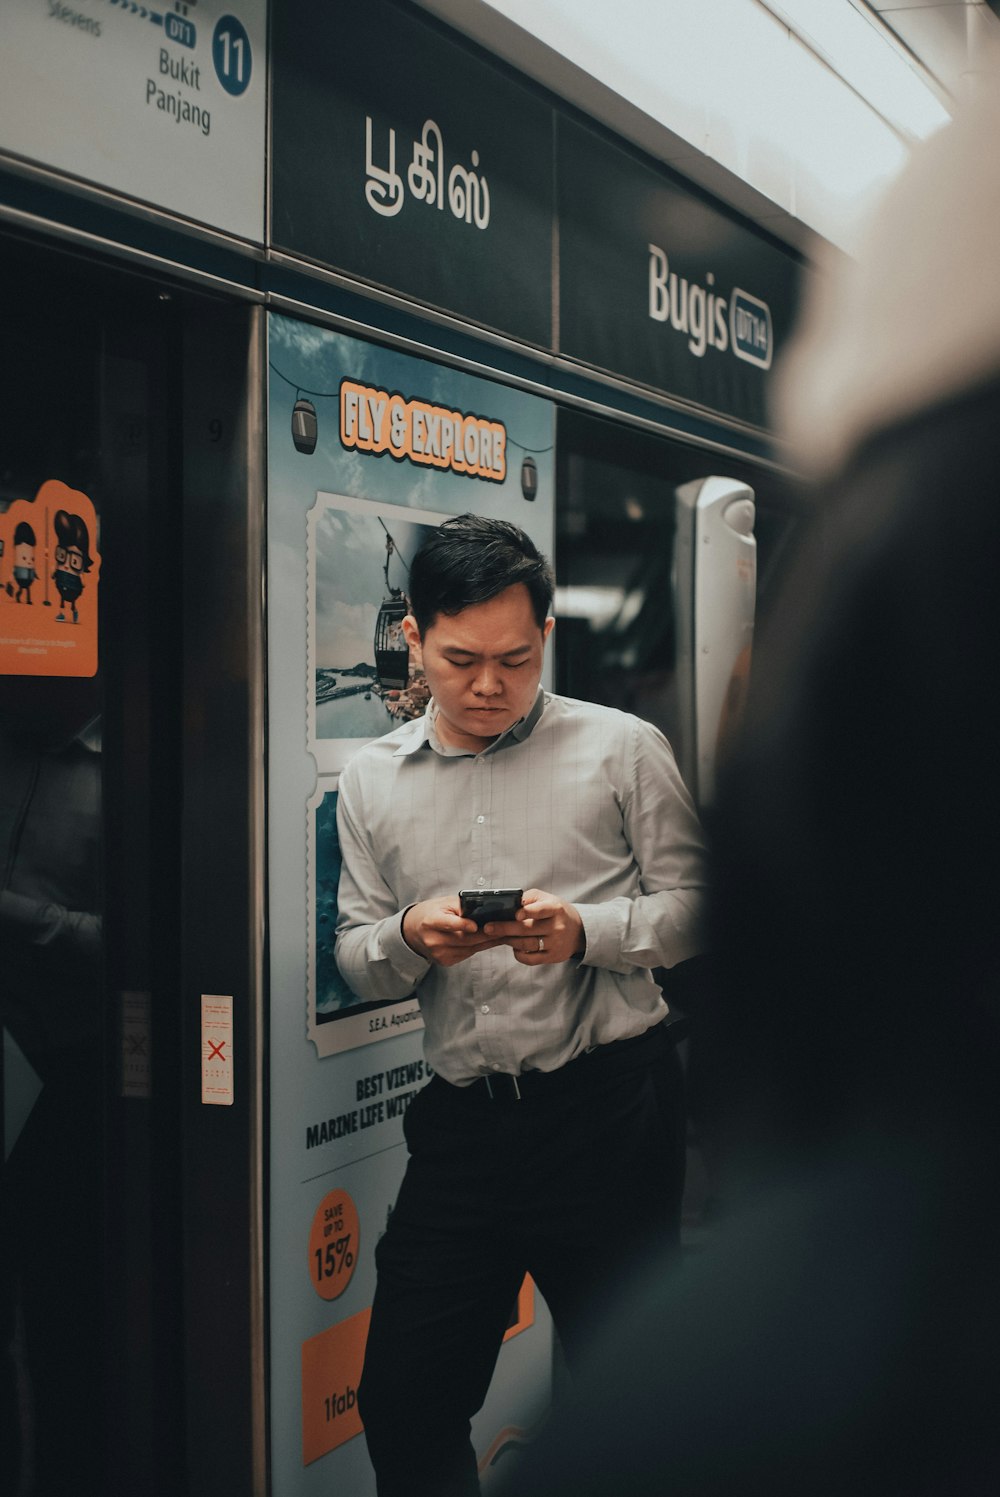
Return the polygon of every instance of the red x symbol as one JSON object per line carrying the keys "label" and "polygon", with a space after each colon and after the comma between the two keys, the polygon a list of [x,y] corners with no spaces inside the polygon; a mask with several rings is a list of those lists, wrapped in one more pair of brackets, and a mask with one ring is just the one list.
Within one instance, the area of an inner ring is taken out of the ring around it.
{"label": "red x symbol", "polygon": [[209,1040],[210,1051],[207,1057],[209,1061],[216,1059],[225,1060],[225,1057],[223,1053],[225,1041],[215,1042]]}

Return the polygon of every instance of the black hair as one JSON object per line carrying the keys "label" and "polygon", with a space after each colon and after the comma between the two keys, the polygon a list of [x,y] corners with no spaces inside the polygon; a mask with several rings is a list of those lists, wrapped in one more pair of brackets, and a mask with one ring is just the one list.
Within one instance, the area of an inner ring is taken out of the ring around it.
{"label": "black hair", "polygon": [[468,513],[444,521],[430,533],[419,549],[411,565],[407,592],[411,611],[422,637],[441,612],[451,617],[467,607],[488,601],[512,586],[523,583],[528,589],[536,622],[543,629],[553,599],[555,583],[551,566],[524,531],[509,522]]}
{"label": "black hair", "polygon": [[17,546],[24,544],[36,545],[36,539],[35,533],[31,525],[26,521],[20,521],[15,528],[14,539],[14,545]]}
{"label": "black hair", "polygon": [[54,525],[57,537],[57,543],[65,549],[72,547],[79,549],[82,555],[82,569],[85,573],[91,569],[92,561],[89,551],[89,533],[85,522],[80,516],[60,509],[54,516]]}

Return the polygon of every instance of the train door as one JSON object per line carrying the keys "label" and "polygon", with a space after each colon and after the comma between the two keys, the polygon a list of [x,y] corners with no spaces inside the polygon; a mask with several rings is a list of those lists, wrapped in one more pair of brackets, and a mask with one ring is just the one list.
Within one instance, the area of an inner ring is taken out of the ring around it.
{"label": "train door", "polygon": [[[634,712],[657,725],[671,741],[690,790],[704,812],[711,804],[716,756],[730,677],[743,671],[756,608],[765,603],[795,519],[782,479],[769,470],[723,453],[711,452],[580,412],[564,410],[559,413],[556,522],[557,626],[554,636],[557,690]],[[700,655],[718,647],[720,668],[709,675],[697,668]],[[697,552],[712,552],[712,565]]]}
{"label": "train door", "polygon": [[676,530],[672,573],[682,772],[700,806],[707,809],[714,802],[718,763],[723,760],[740,718],[749,678],[756,599],[757,546],[755,534],[756,509],[754,491],[741,480],[711,476],[678,486],[675,495]]}
{"label": "train door", "polygon": [[[15,239],[0,242],[3,354],[0,364],[0,981],[3,1153],[0,1213],[0,1488],[13,1497],[209,1490],[190,1478],[227,1418],[228,1486],[206,1458],[213,1491],[252,1491],[251,1202],[254,1066],[245,1013],[252,1004],[248,636],[246,401],[250,314],[148,279]],[[203,1107],[198,995],[234,997],[241,1053],[227,1083],[236,1106]]]}
{"label": "train door", "polygon": [[[796,520],[779,477],[718,451],[705,451],[587,414],[564,410],[559,413],[556,528],[557,622],[554,636],[557,691],[629,710],[657,725],[670,741],[687,784],[704,818],[710,818],[719,755],[724,753],[748,664],[755,610],[766,602]],[[697,1079],[691,1066],[688,1071],[690,1116],[687,1183],[683,1220],[684,1241],[695,1242],[708,1223],[714,1191],[711,1160],[698,1126]],[[699,1010],[708,967],[700,958],[658,973],[686,1059],[688,1024]]]}

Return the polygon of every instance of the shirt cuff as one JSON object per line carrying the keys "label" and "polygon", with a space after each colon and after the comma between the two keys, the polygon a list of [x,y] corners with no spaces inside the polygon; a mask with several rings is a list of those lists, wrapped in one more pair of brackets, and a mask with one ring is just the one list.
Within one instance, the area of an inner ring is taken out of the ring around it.
{"label": "shirt cuff", "polygon": [[583,923],[585,942],[585,951],[579,959],[583,964],[596,967],[619,969],[622,964],[622,947],[627,928],[627,901],[612,901],[605,904],[576,904],[575,907]]}
{"label": "shirt cuff", "polygon": [[406,910],[398,916],[390,917],[383,922],[379,935],[379,943],[383,956],[400,975],[416,985],[426,974],[432,964],[414,951],[406,942],[402,934],[402,926]]}

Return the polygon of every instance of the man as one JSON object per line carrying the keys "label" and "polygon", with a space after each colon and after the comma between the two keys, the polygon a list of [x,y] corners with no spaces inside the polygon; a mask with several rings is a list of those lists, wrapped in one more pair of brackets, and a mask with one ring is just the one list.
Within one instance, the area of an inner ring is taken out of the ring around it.
{"label": "man", "polygon": [[[343,857],[336,952],[343,977],[367,1001],[419,994],[433,1079],[406,1113],[409,1166],[377,1257],[378,1281],[359,1402],[381,1497],[475,1494],[479,1489],[468,1423],[483,1402],[520,1283],[529,1271],[546,1299],[570,1360],[578,1353],[587,1324],[641,1254],[677,1241],[684,1158],[680,1065],[662,1027],[667,1008],[650,972],[697,954],[703,849],[700,826],[668,745],[658,730],[630,715],[540,691],[544,647],[552,628],[552,571],[526,534],[504,522],[466,515],[441,524],[413,560],[405,634],[433,694],[426,714],[362,749],[341,774],[337,819]],[[478,926],[461,915],[459,888],[523,888],[517,919]]]}

